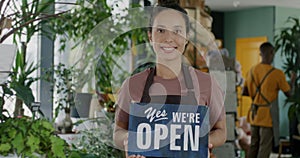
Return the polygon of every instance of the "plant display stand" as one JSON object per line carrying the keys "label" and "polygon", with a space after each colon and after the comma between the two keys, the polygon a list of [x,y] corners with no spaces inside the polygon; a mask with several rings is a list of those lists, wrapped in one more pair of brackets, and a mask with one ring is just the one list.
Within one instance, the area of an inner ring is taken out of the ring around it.
{"label": "plant display stand", "polygon": [[[234,158],[236,154],[237,149],[236,151],[235,141],[237,137],[235,130],[235,123],[237,112],[236,113],[237,106],[237,102],[236,83],[236,73],[233,71],[225,71],[226,76],[220,85],[224,90],[226,85],[225,101],[224,103],[226,115],[227,136],[227,138],[226,143],[219,147],[213,149],[213,152],[216,157],[229,158]],[[209,72],[213,74],[220,77],[220,75],[225,72],[218,71],[211,71]]]}

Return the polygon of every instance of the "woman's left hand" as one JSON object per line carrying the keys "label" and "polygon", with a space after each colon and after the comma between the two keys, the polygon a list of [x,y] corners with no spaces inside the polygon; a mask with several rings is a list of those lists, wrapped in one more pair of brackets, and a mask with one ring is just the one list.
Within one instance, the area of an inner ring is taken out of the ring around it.
{"label": "woman's left hand", "polygon": [[125,148],[126,158],[146,158],[146,157],[139,155],[128,155],[128,133],[126,137],[126,138],[123,143],[124,143]]}

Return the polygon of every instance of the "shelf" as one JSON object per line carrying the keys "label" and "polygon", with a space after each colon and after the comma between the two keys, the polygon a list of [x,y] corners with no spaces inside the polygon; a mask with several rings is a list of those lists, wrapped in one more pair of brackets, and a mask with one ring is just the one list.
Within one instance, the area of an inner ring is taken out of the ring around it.
{"label": "shelf", "polygon": [[298,140],[300,140],[300,136],[296,135],[293,135],[293,139]]}

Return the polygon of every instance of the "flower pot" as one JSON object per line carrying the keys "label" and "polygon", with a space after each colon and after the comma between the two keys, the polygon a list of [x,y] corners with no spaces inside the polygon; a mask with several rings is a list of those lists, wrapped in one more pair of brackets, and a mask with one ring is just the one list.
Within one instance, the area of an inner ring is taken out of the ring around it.
{"label": "flower pot", "polygon": [[71,107],[71,117],[78,118],[88,118],[89,116],[90,106],[92,98],[92,94],[90,93],[76,93],[75,100],[75,106],[73,107]]}
{"label": "flower pot", "polygon": [[72,132],[73,128],[73,121],[71,119],[70,114],[70,110],[69,108],[65,108],[65,117],[57,122],[57,129],[60,133],[64,134],[69,133],[74,133]]}

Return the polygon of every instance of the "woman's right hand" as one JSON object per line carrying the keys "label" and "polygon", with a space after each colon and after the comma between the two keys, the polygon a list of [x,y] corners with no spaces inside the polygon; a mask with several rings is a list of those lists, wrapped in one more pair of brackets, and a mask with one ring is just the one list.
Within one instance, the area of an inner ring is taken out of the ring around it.
{"label": "woman's right hand", "polygon": [[137,155],[129,155],[128,157],[128,133],[127,135],[123,143],[124,143],[125,150],[126,156],[126,158],[147,158],[145,156]]}

